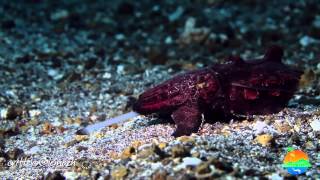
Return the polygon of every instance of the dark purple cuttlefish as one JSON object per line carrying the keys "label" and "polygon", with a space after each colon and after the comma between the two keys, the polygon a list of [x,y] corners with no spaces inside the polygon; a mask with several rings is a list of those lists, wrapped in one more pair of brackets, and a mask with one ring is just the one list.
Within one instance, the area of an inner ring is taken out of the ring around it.
{"label": "dark purple cuttlefish", "polygon": [[246,115],[275,113],[283,109],[298,87],[298,83],[302,72],[292,68],[282,63],[283,49],[277,46],[273,46],[267,50],[263,58],[250,61],[245,61],[238,57],[229,58],[226,64],[218,64],[202,69],[185,73],[174,77],[146,91],[140,95],[137,101],[133,106],[133,110],[144,115],[155,113],[166,116],[170,116],[177,126],[176,131],[172,134],[175,136],[188,135],[199,130],[202,120],[202,113],[205,120],[211,120],[218,117],[229,117],[234,114]]}

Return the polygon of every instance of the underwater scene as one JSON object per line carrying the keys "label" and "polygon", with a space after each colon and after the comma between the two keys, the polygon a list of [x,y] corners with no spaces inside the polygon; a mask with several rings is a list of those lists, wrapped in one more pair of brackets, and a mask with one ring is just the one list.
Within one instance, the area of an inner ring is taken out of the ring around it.
{"label": "underwater scene", "polygon": [[320,179],[320,1],[314,0],[137,0],[0,0],[0,179],[86,180],[120,180],[131,179],[135,180],[256,179],[285,180],[290,179]]}

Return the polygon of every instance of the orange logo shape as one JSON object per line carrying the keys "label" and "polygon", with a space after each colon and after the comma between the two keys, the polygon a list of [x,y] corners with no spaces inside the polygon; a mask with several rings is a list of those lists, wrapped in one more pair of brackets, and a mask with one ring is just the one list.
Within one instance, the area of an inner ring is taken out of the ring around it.
{"label": "orange logo shape", "polygon": [[295,150],[291,147],[289,147],[287,151],[288,151],[283,161],[283,167],[287,169],[288,173],[293,174],[291,175],[296,175],[304,173],[311,165],[307,154],[300,150]]}

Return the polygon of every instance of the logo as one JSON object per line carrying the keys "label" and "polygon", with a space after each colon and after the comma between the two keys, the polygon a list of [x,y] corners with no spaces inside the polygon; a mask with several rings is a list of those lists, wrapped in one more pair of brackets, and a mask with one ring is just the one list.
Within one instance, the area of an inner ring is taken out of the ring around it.
{"label": "logo", "polygon": [[287,170],[289,174],[294,175],[298,175],[306,172],[309,167],[311,167],[308,156],[307,154],[300,150],[295,150],[294,148],[290,147],[288,148],[287,149],[287,153],[283,161],[283,167]]}

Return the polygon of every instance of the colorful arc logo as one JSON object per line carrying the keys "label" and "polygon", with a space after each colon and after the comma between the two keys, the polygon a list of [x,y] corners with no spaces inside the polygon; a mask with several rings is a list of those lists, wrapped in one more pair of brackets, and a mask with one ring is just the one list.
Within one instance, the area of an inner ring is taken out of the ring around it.
{"label": "colorful arc logo", "polygon": [[283,161],[283,167],[287,169],[288,173],[292,175],[298,175],[306,172],[309,167],[311,167],[308,156],[307,154],[300,150],[295,150],[291,147],[290,146],[287,150],[287,153]]}

